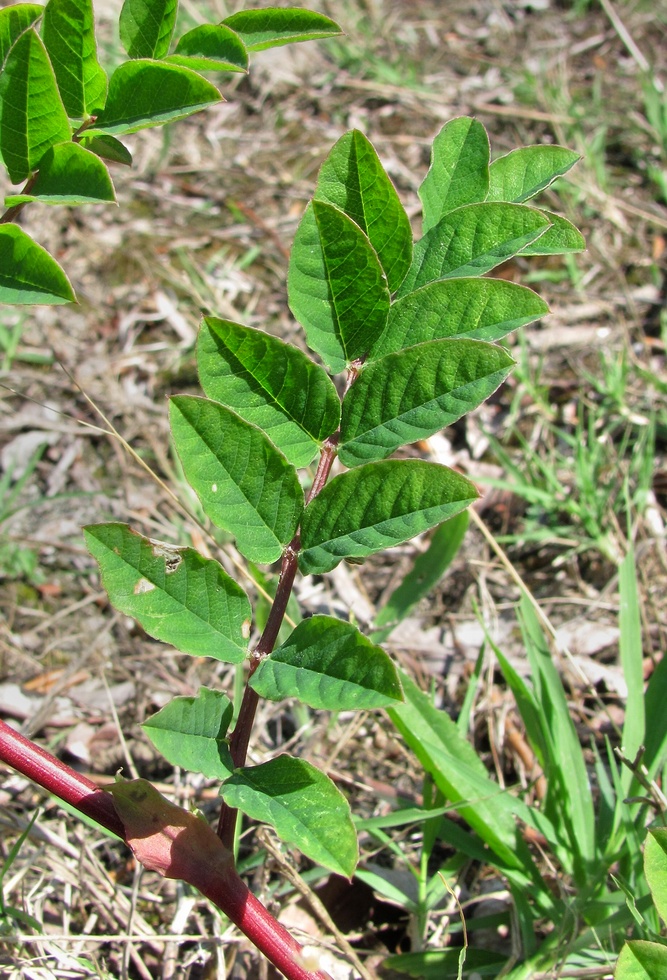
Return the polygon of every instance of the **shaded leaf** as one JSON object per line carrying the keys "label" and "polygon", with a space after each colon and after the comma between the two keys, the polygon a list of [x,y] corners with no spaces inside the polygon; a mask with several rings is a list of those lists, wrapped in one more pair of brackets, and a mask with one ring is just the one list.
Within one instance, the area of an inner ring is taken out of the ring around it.
{"label": "shaded leaf", "polygon": [[258,51],[273,47],[291,43],[336,36],[342,33],[340,27],[332,20],[319,13],[299,8],[278,8],[270,7],[264,9],[240,11],[224,19],[221,24],[228,26],[240,36],[248,51]]}
{"label": "shaded leaf", "polygon": [[550,228],[533,243],[521,249],[518,254],[526,256],[537,255],[546,255],[579,252],[584,251],[586,247],[585,239],[576,227],[567,219],[551,212],[541,211],[551,223]]}
{"label": "shaded leaf", "polygon": [[[420,980],[456,980],[460,975],[459,965],[462,949],[455,948],[432,950],[415,953],[406,953],[389,956],[383,960],[383,967],[396,971],[398,974],[415,978]],[[465,952],[465,968],[464,977],[488,978],[496,978],[502,974],[502,968],[507,962],[507,957],[500,953],[486,949],[467,948]]]}
{"label": "shaded leaf", "polygon": [[26,179],[39,164],[40,159],[50,146],[69,140],[72,132],[58,89],[55,76],[44,45],[33,28],[28,28],[18,39],[10,50],[0,77],[0,152],[12,181],[16,183]]}
{"label": "shaded leaf", "polygon": [[107,76],[98,61],[92,0],[49,0],[44,10],[44,16],[42,36],[51,61],[65,109],[70,117],[85,117],[91,112],[101,108],[104,103],[107,89]]}
{"label": "shaded leaf", "polygon": [[14,223],[0,224],[0,303],[15,304],[61,304],[75,301],[75,296],[66,274],[57,262],[25,232]]}
{"label": "shaded leaf", "polygon": [[156,126],[185,117],[222,100],[217,89],[197,73],[178,65],[144,60],[136,60],[122,63],[111,76],[107,101],[95,124],[88,130],[89,134],[104,132],[114,134],[131,133],[141,129]]}
{"label": "shaded leaf", "polygon": [[171,764],[180,766],[189,772],[199,772],[208,778],[223,779],[230,776],[234,768],[227,737],[227,732],[233,716],[233,705],[224,693],[202,687],[196,697],[177,697],[143,723],[142,727],[157,749]]}
{"label": "shaded leaf", "polygon": [[354,129],[339,139],[320,169],[315,198],[335,206],[347,214],[366,234],[377,254],[392,292],[396,290],[405,276],[410,265],[412,253],[412,234],[410,222],[396,191],[385,171],[372,145],[360,131]]}
{"label": "shaded leaf", "polygon": [[418,460],[393,460],[363,465],[336,477],[315,497],[304,511],[301,529],[302,551],[299,556],[299,565],[304,574],[318,574],[331,570],[345,557],[363,557],[405,541],[463,510],[479,496],[472,483],[446,467]]}
{"label": "shaded leaf", "polygon": [[248,62],[247,52],[243,43],[236,33],[223,25],[213,25],[205,24],[197,27],[183,35],[180,39],[173,54],[166,57],[168,61],[185,66],[198,71],[210,70],[235,71],[247,72]]}
{"label": "shaded leaf", "polygon": [[642,940],[631,940],[624,945],[619,956],[614,974],[615,980],[663,980],[667,973],[667,946]]}
{"label": "shaded leaf", "polygon": [[288,292],[290,308],[305,329],[308,345],[319,354],[333,373],[343,372],[347,363],[366,354],[384,328],[390,304],[390,296],[385,277],[375,252],[367,238],[354,221],[337,208],[320,201],[313,201],[307,207],[294,239],[288,272]]}
{"label": "shaded leaf", "polygon": [[81,139],[80,145],[94,153],[101,158],[127,166],[131,166],[132,162],[132,157],[128,149],[118,140],[114,137],[109,135],[99,134],[101,135],[89,137],[87,136]]}
{"label": "shaded leaf", "polygon": [[503,280],[480,278],[456,278],[436,281],[425,285],[392,304],[385,329],[373,347],[370,357],[374,359],[416,344],[448,337],[466,337],[479,340],[496,341],[520,326],[540,318],[550,312],[547,303],[529,288]]}
{"label": "shaded leaf", "polygon": [[173,438],[188,481],[199,497],[205,512],[212,522],[235,536],[238,549],[250,560],[263,563],[275,562],[296,532],[303,506],[303,494],[294,468],[260,430],[217,402],[193,396],[175,396],[170,401],[170,416]]}
{"label": "shaded leaf", "polygon": [[84,530],[87,547],[100,566],[103,584],[113,605],[121,612],[136,619],[149,634],[187,654],[211,657],[228,663],[240,663],[246,657],[251,618],[249,601],[242,589],[228,576],[217,562],[205,558],[192,548],[178,548],[143,537],[122,523],[89,525]]}
{"label": "shaded leaf", "polygon": [[501,201],[515,203],[521,203],[535,196],[552,184],[554,180],[568,171],[581,158],[578,153],[557,145],[533,145],[516,149],[497,159],[490,165],[488,201]]}
{"label": "shaded leaf", "polygon": [[325,774],[307,762],[285,755],[281,755],[265,763],[237,770],[221,787],[221,794],[228,805],[239,809],[254,819],[270,824],[283,841],[297,846],[305,856],[337,873],[349,877],[353,874],[358,858],[358,844],[347,801],[334,784]]}
{"label": "shaded leaf", "polygon": [[361,634],[355,626],[329,616],[315,615],[300,623],[285,642],[261,662],[248,683],[262,697],[274,700],[294,697],[313,708],[333,710],[350,710],[379,708],[402,700],[402,692],[396,669],[386,653]]}
{"label": "shaded leaf", "polygon": [[349,467],[388,456],[400,446],[426,438],[467,414],[489,397],[509,374],[515,362],[503,348],[480,341],[463,339],[443,339],[420,344],[386,356],[364,367],[343,401],[339,455],[341,462]]}
{"label": "shaded leaf", "polygon": [[419,191],[423,212],[423,233],[436,226],[447,213],[463,205],[482,202],[486,199],[489,183],[489,139],[484,127],[478,120],[468,117],[458,117],[446,123],[433,142],[430,167]]}
{"label": "shaded leaf", "polygon": [[130,58],[163,58],[168,52],[177,14],[178,0],[124,0],[119,21],[120,39]]}
{"label": "shaded leaf", "polygon": [[483,203],[464,206],[448,214],[415,245],[412,266],[399,291],[402,296],[432,281],[445,278],[481,275],[520,252],[547,230],[550,223],[541,211],[524,205],[497,203]]}
{"label": "shaded leaf", "polygon": [[4,64],[7,54],[18,37],[44,13],[44,6],[30,3],[17,3],[0,9],[0,70]]}
{"label": "shaded leaf", "polygon": [[206,395],[230,408],[247,421],[260,427],[291,463],[298,467],[305,466],[312,461],[322,440],[337,430],[340,420],[340,402],[334,385],[325,372],[300,350],[264,332],[213,317],[206,317],[199,332],[197,354],[200,381]]}
{"label": "shaded leaf", "polygon": [[663,922],[667,923],[667,828],[657,828],[649,831],[646,841],[644,857],[644,868],[647,882],[649,886],[655,906]]}
{"label": "shaded leaf", "polygon": [[29,194],[14,195],[6,199],[5,204],[9,206],[26,201],[40,200],[44,203],[70,206],[98,202],[115,202],[115,192],[108,170],[96,154],[71,141],[51,147],[40,160],[37,176]]}

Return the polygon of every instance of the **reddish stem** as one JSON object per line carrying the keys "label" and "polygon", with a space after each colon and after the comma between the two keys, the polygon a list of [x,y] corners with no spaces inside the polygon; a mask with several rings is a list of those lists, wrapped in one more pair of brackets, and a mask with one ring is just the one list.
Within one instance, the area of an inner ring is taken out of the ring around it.
{"label": "reddish stem", "polygon": [[[222,911],[289,980],[331,980],[326,973],[308,969],[304,963],[304,950],[250,891],[235,871],[223,877],[203,861],[200,872],[194,885]],[[116,811],[112,796],[98,788],[90,779],[78,773],[0,720],[0,760],[11,766],[19,772],[123,839],[125,831]]]}

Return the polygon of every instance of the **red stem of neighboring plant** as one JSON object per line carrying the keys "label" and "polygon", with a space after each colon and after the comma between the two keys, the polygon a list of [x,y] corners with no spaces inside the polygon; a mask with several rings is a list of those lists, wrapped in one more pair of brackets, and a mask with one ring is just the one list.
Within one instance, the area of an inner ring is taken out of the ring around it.
{"label": "red stem of neighboring plant", "polygon": [[[326,973],[310,970],[305,964],[303,949],[248,889],[234,870],[223,880],[209,868],[206,862],[202,862],[201,879],[197,881],[197,888],[235,923],[254,945],[290,980],[330,980]],[[78,773],[0,720],[0,756],[1,760],[124,840],[124,827],[117,814],[112,796],[100,789],[87,777]]]}

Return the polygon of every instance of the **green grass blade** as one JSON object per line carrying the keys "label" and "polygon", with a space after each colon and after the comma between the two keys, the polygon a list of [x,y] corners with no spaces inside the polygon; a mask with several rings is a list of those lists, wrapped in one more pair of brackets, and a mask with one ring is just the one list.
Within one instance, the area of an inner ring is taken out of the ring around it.
{"label": "green grass blade", "polygon": [[445,124],[433,142],[430,167],[419,191],[423,212],[423,233],[438,224],[447,213],[463,205],[482,202],[486,199],[489,185],[489,140],[484,126],[478,121],[469,117],[459,117]]}
{"label": "green grass blade", "polygon": [[377,254],[392,292],[397,289],[407,273],[412,258],[412,234],[410,222],[396,191],[381,163],[373,146],[361,132],[353,130],[339,139],[320,169],[315,197],[340,209],[356,222],[366,235]]}
{"label": "green grass blade", "polygon": [[449,213],[415,245],[412,266],[398,292],[399,298],[430,282],[443,279],[482,275],[520,252],[546,232],[550,224],[543,212],[525,205],[493,203],[467,205]]}
{"label": "green grass blade", "polygon": [[385,329],[374,345],[369,359],[375,359],[417,344],[440,339],[461,337],[487,341],[496,341],[520,326],[534,321],[549,313],[548,306],[538,295],[528,288],[503,280],[463,277],[432,282],[403,297],[392,304]]}
{"label": "green grass blade", "polygon": [[[620,601],[619,624],[620,631],[619,644],[620,661],[627,688],[627,695],[621,745],[624,756],[633,761],[639,749],[644,743],[647,732],[644,697],[643,652],[642,634],[634,550],[629,541],[627,553],[618,568]],[[632,795],[630,789],[633,779],[632,771],[624,767],[621,780],[626,795]],[[635,785],[633,793],[639,788]],[[660,724],[656,717],[655,724]]]}
{"label": "green grass blade", "polygon": [[301,529],[302,550],[299,556],[299,566],[304,574],[318,574],[331,570],[345,557],[364,557],[407,540],[463,510],[477,498],[477,491],[468,480],[446,467],[418,460],[394,460],[363,465],[336,477],[315,497],[304,511]]}
{"label": "green grass blade", "polygon": [[206,317],[198,334],[197,357],[200,381],[204,392],[211,398],[229,407],[247,421],[260,427],[291,463],[298,467],[306,466],[311,462],[323,440],[338,428],[340,420],[340,401],[334,385],[324,370],[300,350],[264,332],[213,317]]}
{"label": "green grass blade", "polygon": [[456,421],[486,400],[507,377],[515,363],[503,348],[480,341],[444,339],[417,345],[375,361],[363,369],[343,401],[339,456],[342,463],[349,467],[388,457],[400,446],[426,438]]}

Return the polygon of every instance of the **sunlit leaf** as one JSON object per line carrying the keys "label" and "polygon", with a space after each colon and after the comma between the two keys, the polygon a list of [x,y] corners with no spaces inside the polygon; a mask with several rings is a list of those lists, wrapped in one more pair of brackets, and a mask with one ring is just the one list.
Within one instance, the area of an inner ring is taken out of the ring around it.
{"label": "sunlit leaf", "polygon": [[229,748],[227,732],[233,716],[233,705],[223,692],[201,687],[196,697],[175,697],[163,708],[144,722],[142,727],[157,749],[172,765],[179,766],[190,772],[199,772],[210,779],[224,779],[230,776],[234,768]]}
{"label": "sunlit leaf", "polygon": [[96,154],[70,141],[52,147],[46,152],[40,161],[37,177],[28,194],[16,195],[6,199],[5,204],[9,206],[25,201],[39,200],[47,204],[71,206],[96,202],[115,202],[115,193],[109,173],[106,167]]}
{"label": "sunlit leaf", "polygon": [[315,199],[330,203],[346,213],[368,237],[377,254],[387,279],[389,290],[395,291],[405,276],[410,265],[412,253],[412,233],[409,219],[372,145],[360,131],[354,129],[339,139],[322,166],[319,173]]}
{"label": "sunlit leaf", "polygon": [[541,211],[551,223],[550,227],[536,241],[521,249],[519,254],[524,256],[539,255],[553,255],[585,251],[586,245],[584,237],[570,221],[563,217],[551,212]]}
{"label": "sunlit leaf", "polygon": [[0,77],[0,153],[13,183],[24,181],[38,165],[42,156],[52,145],[70,140],[72,132],[58,89],[55,76],[44,45],[32,27],[23,32],[10,50]]}
{"label": "sunlit leaf", "polygon": [[240,36],[248,51],[259,51],[272,47],[292,43],[336,36],[342,33],[340,27],[332,20],[321,14],[300,8],[281,8],[269,7],[263,9],[240,11],[224,19],[222,23],[232,29]]}
{"label": "sunlit leaf", "polygon": [[413,346],[375,361],[363,368],[357,380],[344,399],[341,424],[339,458],[348,467],[387,457],[400,446],[426,438],[457,420],[486,400],[507,377],[515,362],[503,348],[480,341],[443,339]]}
{"label": "sunlit leaf", "polygon": [[624,945],[618,959],[614,974],[615,980],[663,980],[667,974],[667,946],[653,942],[642,940],[631,940]]}
{"label": "sunlit leaf", "polygon": [[347,801],[334,784],[326,775],[306,761],[285,755],[281,755],[265,763],[237,770],[221,787],[221,794],[228,805],[239,809],[252,818],[271,825],[282,840],[297,847],[305,856],[336,873],[349,877],[353,874],[358,858],[358,844]]}
{"label": "sunlit leaf", "polygon": [[478,494],[473,484],[454,471],[439,465],[418,460],[393,460],[363,465],[336,477],[315,497],[304,511],[301,528],[302,551],[299,556],[299,565],[304,574],[318,574],[331,570],[345,557],[363,557],[405,541],[445,520],[464,509],[477,498]]}
{"label": "sunlit leaf", "polygon": [[423,209],[423,233],[438,224],[447,213],[463,205],[481,202],[486,199],[489,183],[489,140],[484,126],[478,121],[469,117],[458,117],[445,124],[433,142],[430,167],[419,191]]}
{"label": "sunlit leaf", "polygon": [[502,201],[516,203],[521,203],[535,196],[548,187],[556,179],[568,171],[581,158],[578,153],[557,145],[535,145],[516,149],[494,161],[490,167],[488,201]]}
{"label": "sunlit leaf", "polygon": [[290,307],[295,316],[304,327],[309,346],[319,354],[333,373],[343,372],[347,363],[366,354],[384,328],[390,304],[389,289],[375,250],[357,224],[337,208],[320,201],[313,201],[308,206],[297,231],[292,248],[288,277],[288,291]]}
{"label": "sunlit leaf", "polygon": [[168,61],[185,66],[198,71],[210,70],[225,71],[246,71],[248,66],[247,52],[243,43],[236,33],[223,25],[213,25],[205,24],[197,27],[183,35],[180,39],[173,54],[166,57]]}
{"label": "sunlit leaf", "polygon": [[175,24],[178,5],[178,0],[124,0],[120,15],[119,26],[121,41],[130,58],[161,58],[168,53],[169,47]]}
{"label": "sunlit leaf", "polygon": [[18,3],[3,7],[0,11],[0,70],[4,64],[7,54],[19,35],[34,23],[44,12],[44,6],[30,3]]}
{"label": "sunlit leaf", "polygon": [[396,669],[386,653],[363,636],[355,626],[329,616],[315,615],[300,623],[285,642],[262,661],[250,680],[250,686],[261,696],[275,701],[293,697],[314,708],[333,710],[347,710],[379,708],[402,700],[402,692]]}
{"label": "sunlit leaf", "polygon": [[103,584],[113,605],[121,612],[136,619],[149,634],[172,645],[181,652],[214,658],[225,662],[238,663],[246,657],[251,618],[249,601],[242,589],[228,576],[217,562],[203,557],[192,548],[178,548],[143,537],[121,523],[89,525],[84,530],[87,547],[100,565]]}
{"label": "sunlit leaf", "polygon": [[98,61],[92,0],[49,0],[44,10],[44,18],[42,35],[51,61],[65,109],[70,117],[83,117],[103,106],[107,89],[107,76]]}
{"label": "sunlit leaf", "polygon": [[322,440],[337,429],[340,421],[340,403],[335,387],[325,371],[300,350],[264,332],[213,317],[206,317],[203,322],[198,338],[197,353],[200,381],[206,395],[230,408],[243,418],[261,428],[291,463],[299,467],[311,462]]}
{"label": "sunlit leaf", "polygon": [[644,857],[644,868],[647,882],[649,886],[655,906],[663,922],[667,923],[667,828],[656,828],[649,831],[646,841]]}
{"label": "sunlit leaf", "polygon": [[7,223],[0,226],[0,303],[15,304],[61,304],[75,301],[75,295],[66,274],[56,261],[24,231],[15,224]]}
{"label": "sunlit leaf", "polygon": [[170,401],[170,416],[173,438],[188,481],[199,497],[207,515],[213,523],[233,534],[239,549],[248,559],[262,563],[274,562],[295,534],[303,507],[303,494],[294,468],[273,445],[262,431],[216,401],[191,396],[175,396]]}

